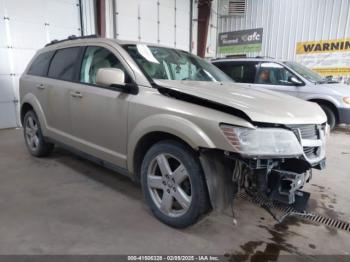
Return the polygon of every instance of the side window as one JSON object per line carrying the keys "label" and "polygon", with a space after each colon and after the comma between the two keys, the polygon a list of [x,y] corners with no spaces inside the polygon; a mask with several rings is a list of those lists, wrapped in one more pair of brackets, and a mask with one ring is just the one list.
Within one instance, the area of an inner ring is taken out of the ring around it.
{"label": "side window", "polygon": [[32,75],[41,76],[46,76],[48,71],[48,69],[51,59],[54,54],[54,51],[49,51],[51,52],[46,52],[39,55],[37,57],[33,62],[28,71],[28,74]]}
{"label": "side window", "polygon": [[276,63],[270,62],[264,62],[260,64],[260,66],[259,71],[257,76],[256,83],[260,84],[277,85],[294,85],[294,84],[290,79],[295,75],[291,73],[291,72],[281,65]]}
{"label": "side window", "polygon": [[96,78],[98,70],[102,68],[117,68],[123,70],[125,74],[125,78],[127,83],[131,81],[127,74],[125,69],[121,63],[113,53],[107,49],[102,47],[91,46],[86,49],[84,56],[80,73],[80,82],[92,84],[96,84]]}
{"label": "side window", "polygon": [[71,48],[66,48],[58,50],[54,56],[49,69],[48,76],[54,78],[62,80],[70,81],[74,81],[75,79],[76,70],[80,52],[80,47],[75,47]]}
{"label": "side window", "polygon": [[256,72],[257,64],[254,62],[247,62],[235,63],[225,62],[220,64],[216,64],[217,68],[218,67],[236,82],[245,83],[254,83]]}

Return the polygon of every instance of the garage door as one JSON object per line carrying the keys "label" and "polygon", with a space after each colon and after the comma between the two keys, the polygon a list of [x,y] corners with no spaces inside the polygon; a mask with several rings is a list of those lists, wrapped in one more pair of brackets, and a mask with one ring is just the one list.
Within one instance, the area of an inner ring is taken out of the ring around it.
{"label": "garage door", "polygon": [[116,38],[124,40],[131,40],[164,45],[171,47],[175,47],[186,50],[189,50],[190,27],[190,0],[116,0]]}
{"label": "garage door", "polygon": [[38,49],[43,47],[48,42],[54,39],[61,39],[65,38],[69,35],[80,35],[80,16],[78,0],[0,0],[0,128],[4,128],[15,127],[20,125],[18,118],[18,82],[21,74],[30,60]]}

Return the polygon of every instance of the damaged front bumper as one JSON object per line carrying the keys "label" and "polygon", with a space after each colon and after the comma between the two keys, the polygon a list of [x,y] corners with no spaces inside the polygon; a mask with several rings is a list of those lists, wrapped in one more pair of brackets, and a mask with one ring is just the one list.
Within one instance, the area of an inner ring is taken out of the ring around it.
{"label": "damaged front bumper", "polygon": [[217,150],[202,150],[200,154],[200,158],[207,182],[211,202],[214,210],[223,210],[230,204],[235,193],[243,189],[253,194],[261,194],[271,200],[275,200],[287,204],[293,204],[296,200],[296,196],[307,182],[308,183],[312,177],[312,169],[324,169],[326,160],[325,155],[325,146],[327,130],[327,125],[300,125],[286,127],[290,130],[294,132],[304,152],[299,155],[278,157],[278,156],[265,157],[243,155],[232,152]]}

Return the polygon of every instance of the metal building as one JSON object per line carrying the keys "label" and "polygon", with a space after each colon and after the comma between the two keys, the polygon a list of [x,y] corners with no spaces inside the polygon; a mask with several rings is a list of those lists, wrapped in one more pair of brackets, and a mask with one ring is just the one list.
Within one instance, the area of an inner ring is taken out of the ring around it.
{"label": "metal building", "polygon": [[[333,39],[346,38],[350,37],[350,15],[349,17],[350,4],[349,0],[278,0],[220,0],[218,9],[219,17],[219,33],[233,31],[256,28],[263,28],[262,50],[259,52],[248,53],[248,56],[267,56],[284,59],[292,60],[296,60],[296,46],[297,42],[313,41],[328,39]],[[235,8],[240,4],[240,8]]]}

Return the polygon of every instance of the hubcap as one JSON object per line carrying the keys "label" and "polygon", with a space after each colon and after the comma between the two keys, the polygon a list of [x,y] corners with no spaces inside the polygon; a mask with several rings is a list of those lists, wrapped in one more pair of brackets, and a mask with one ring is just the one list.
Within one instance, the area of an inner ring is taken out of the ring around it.
{"label": "hubcap", "polygon": [[25,127],[25,131],[26,139],[28,145],[32,151],[34,151],[38,148],[39,144],[38,127],[38,125],[36,121],[33,117],[29,116],[27,119]]}
{"label": "hubcap", "polygon": [[154,202],[159,209],[165,214],[173,217],[180,216],[187,212],[191,204],[192,194],[191,181],[189,176],[187,170],[180,160],[170,154],[160,154],[152,160],[148,169],[147,179],[148,189]]}

